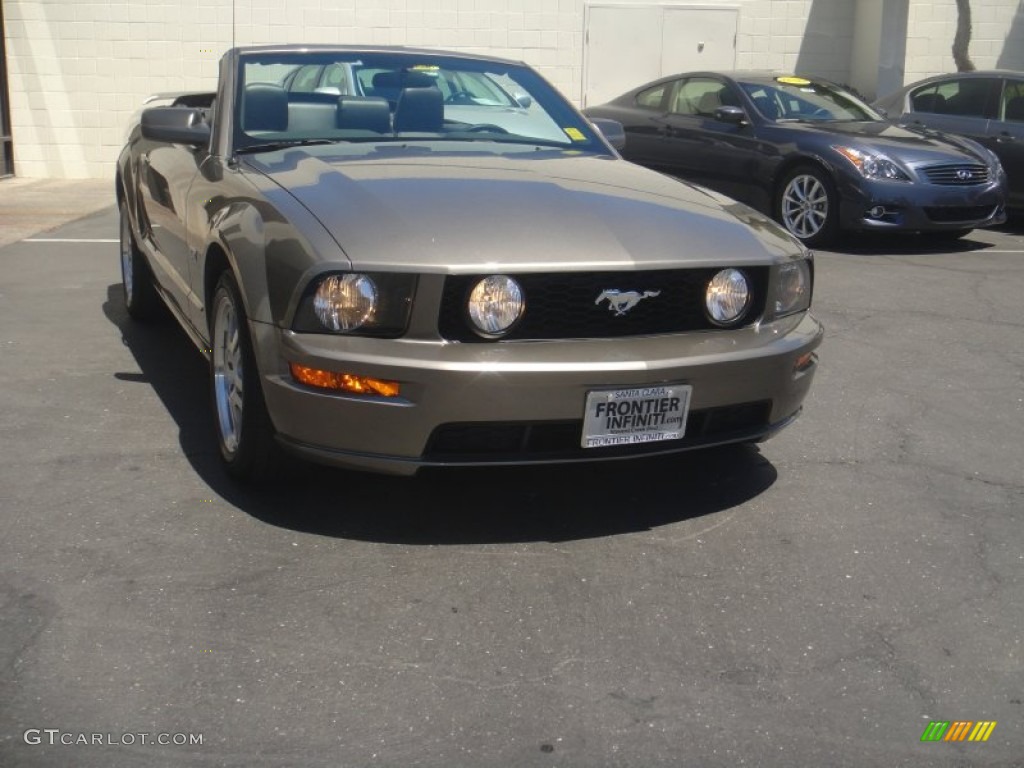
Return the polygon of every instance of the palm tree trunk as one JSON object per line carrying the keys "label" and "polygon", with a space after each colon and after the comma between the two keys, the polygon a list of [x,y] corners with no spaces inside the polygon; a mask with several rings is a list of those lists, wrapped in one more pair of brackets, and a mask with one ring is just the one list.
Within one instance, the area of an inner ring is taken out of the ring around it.
{"label": "palm tree trunk", "polygon": [[974,71],[976,68],[969,55],[969,47],[972,30],[970,0],[955,0],[958,13],[957,26],[952,49],[952,54],[958,71]]}

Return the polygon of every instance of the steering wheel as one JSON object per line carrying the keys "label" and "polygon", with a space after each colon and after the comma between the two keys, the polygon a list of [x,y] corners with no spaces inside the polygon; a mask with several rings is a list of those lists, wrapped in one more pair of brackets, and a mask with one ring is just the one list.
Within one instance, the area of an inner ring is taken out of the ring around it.
{"label": "steering wheel", "polygon": [[461,103],[472,103],[473,99],[473,94],[467,91],[454,91],[445,98],[444,103],[450,104]]}
{"label": "steering wheel", "polygon": [[493,124],[481,123],[483,124],[476,124],[465,130],[468,132],[491,132],[505,134],[509,134],[508,130],[500,126]]}

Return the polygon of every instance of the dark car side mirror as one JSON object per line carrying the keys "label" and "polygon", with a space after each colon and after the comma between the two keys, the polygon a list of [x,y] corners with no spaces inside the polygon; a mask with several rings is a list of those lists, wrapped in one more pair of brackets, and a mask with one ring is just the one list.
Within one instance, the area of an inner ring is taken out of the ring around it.
{"label": "dark car side mirror", "polygon": [[602,118],[591,118],[591,123],[608,142],[611,146],[617,150],[623,149],[626,144],[626,134],[623,125],[618,121]]}
{"label": "dark car side mirror", "polygon": [[141,133],[144,138],[155,141],[201,146],[208,144],[210,139],[210,126],[203,118],[202,110],[178,107],[153,107],[143,111],[141,118]]}
{"label": "dark car side mirror", "polygon": [[734,124],[740,124],[746,121],[746,114],[741,107],[733,106],[720,106],[715,109],[714,116],[716,120],[723,122]]}

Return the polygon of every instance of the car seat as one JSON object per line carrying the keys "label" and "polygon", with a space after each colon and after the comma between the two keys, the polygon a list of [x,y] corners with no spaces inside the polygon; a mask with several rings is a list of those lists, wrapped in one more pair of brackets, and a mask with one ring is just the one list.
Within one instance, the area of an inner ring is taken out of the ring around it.
{"label": "car seat", "polygon": [[713,116],[716,109],[723,104],[721,97],[723,89],[705,92],[700,98],[697,109],[698,114],[704,116]]}
{"label": "car seat", "polygon": [[391,133],[391,113],[387,99],[382,97],[366,97],[343,95],[338,98],[336,124],[338,128],[372,131],[378,133]]}
{"label": "car seat", "polygon": [[1024,121],[1024,96],[1018,96],[1009,100],[1006,104],[1004,112],[1004,120],[1017,121]]}
{"label": "car seat", "polygon": [[912,99],[913,111],[937,114],[942,114],[946,113],[946,100],[943,95],[933,92],[917,95]]}
{"label": "car seat", "polygon": [[444,119],[443,95],[437,87],[416,87],[402,89],[394,115],[394,132],[441,132]]}
{"label": "car seat", "polygon": [[247,132],[258,131],[286,131],[288,127],[288,101],[286,91],[280,86],[267,83],[254,83],[246,86],[243,96],[243,130]]}

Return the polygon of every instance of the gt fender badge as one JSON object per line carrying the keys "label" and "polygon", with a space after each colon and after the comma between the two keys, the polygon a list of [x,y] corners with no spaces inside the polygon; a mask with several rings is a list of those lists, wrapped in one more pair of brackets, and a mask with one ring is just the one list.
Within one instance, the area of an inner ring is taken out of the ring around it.
{"label": "gt fender badge", "polygon": [[624,292],[618,289],[606,289],[595,299],[595,304],[599,304],[604,300],[608,300],[608,308],[618,316],[624,315],[642,300],[648,298],[656,297],[660,295],[661,291],[632,291]]}

